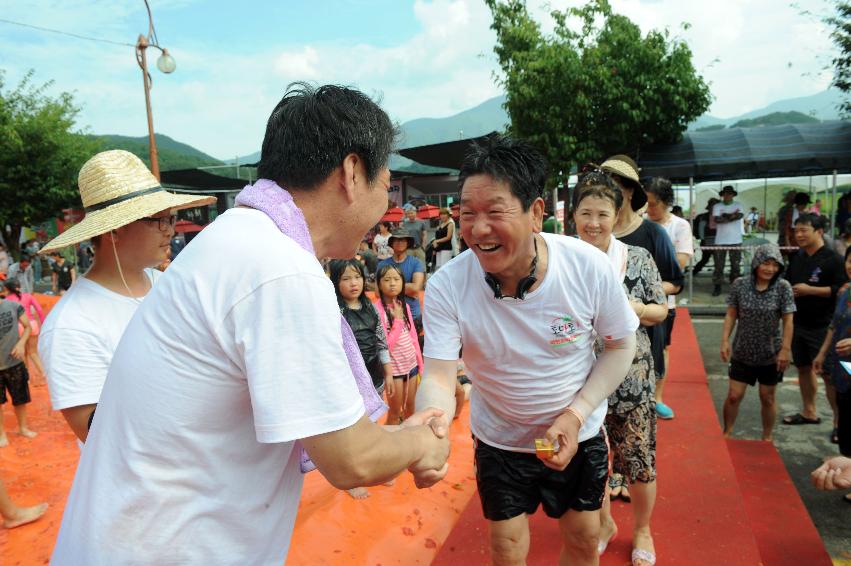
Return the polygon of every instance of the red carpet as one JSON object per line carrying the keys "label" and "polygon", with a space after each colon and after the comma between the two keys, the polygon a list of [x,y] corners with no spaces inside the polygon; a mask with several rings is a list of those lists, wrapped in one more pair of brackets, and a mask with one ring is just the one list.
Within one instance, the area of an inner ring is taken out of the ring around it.
{"label": "red carpet", "polygon": [[[665,401],[676,410],[676,420],[659,422],[657,461],[659,489],[652,525],[659,564],[723,564],[727,566],[760,564],[761,560],[745,509],[733,466],[720,430],[709,391],[698,344],[686,310],[679,309],[671,353],[671,381],[665,389]],[[433,563],[437,566],[462,564],[471,566],[488,563],[487,528],[475,495]],[[560,547],[557,523],[538,511],[530,520],[532,538],[528,564],[556,564]],[[631,548],[631,510],[628,504],[618,503],[612,508],[621,532],[601,560],[602,564],[629,564]]]}
{"label": "red carpet", "polygon": [[791,566],[805,564],[809,566],[831,566],[832,562],[784,465],[774,446],[767,442],[744,440],[727,440],[728,449],[735,466],[738,481],[744,495],[744,505],[765,566]]}

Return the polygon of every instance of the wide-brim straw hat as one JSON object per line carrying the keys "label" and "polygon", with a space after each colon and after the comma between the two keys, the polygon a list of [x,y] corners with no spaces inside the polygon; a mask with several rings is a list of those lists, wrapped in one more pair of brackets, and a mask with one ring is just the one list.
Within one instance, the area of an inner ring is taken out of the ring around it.
{"label": "wide-brim straw hat", "polygon": [[39,252],[44,253],[71,245],[111,231],[165,210],[177,210],[207,205],[216,201],[215,197],[192,194],[175,194],[167,192],[139,158],[132,153],[122,150],[109,150],[97,154],[84,164],[79,173],[78,184],[85,215],[84,219],[46,244]]}
{"label": "wide-brim straw hat", "polygon": [[626,181],[633,190],[631,200],[631,207],[634,211],[638,211],[646,204],[647,200],[646,193],[640,181],[639,174],[639,170],[632,159],[624,155],[615,155],[604,161],[600,167],[604,171],[608,173],[617,175]]}

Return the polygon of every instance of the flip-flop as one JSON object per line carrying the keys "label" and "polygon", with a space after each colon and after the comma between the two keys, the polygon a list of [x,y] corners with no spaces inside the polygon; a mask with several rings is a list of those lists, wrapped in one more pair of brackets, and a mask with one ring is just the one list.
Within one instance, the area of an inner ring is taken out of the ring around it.
{"label": "flip-flop", "polygon": [[787,416],[782,419],[783,424],[789,425],[820,424],[821,422],[821,417],[810,418],[806,417],[799,413],[795,413],[797,414]]}
{"label": "flip-flop", "polygon": [[610,491],[609,498],[613,501],[620,497],[623,484],[623,477],[619,474],[612,474],[609,478],[609,485]]}
{"label": "flip-flop", "polygon": [[655,553],[648,551],[643,549],[633,548],[631,556],[631,561],[634,566],[638,560],[642,560],[646,562],[652,566],[656,563],[656,557]]}
{"label": "flip-flop", "polygon": [[607,540],[603,541],[602,540],[598,541],[598,555],[602,556],[606,550],[609,544],[617,538],[618,532],[617,529]]}
{"label": "flip-flop", "polygon": [[627,482],[625,481],[624,480],[620,494],[620,499],[627,503],[631,502],[631,496],[629,492]]}

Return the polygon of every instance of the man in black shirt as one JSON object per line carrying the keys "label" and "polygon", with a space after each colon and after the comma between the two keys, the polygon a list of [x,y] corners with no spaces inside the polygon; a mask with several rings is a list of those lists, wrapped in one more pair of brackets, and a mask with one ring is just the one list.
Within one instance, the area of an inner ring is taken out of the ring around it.
{"label": "man in black shirt", "polygon": [[[794,330],[792,346],[793,361],[799,371],[799,383],[803,405],[802,412],[784,417],[783,424],[816,424],[821,423],[816,411],[817,379],[812,370],[812,363],[823,341],[833,313],[838,290],[847,281],[843,261],[836,252],[823,245],[824,219],[816,214],[802,213],[795,222],[794,231],[795,239],[800,249],[791,256],[785,276],[792,285],[797,310],[794,316]],[[836,419],[836,408],[835,391],[829,381],[825,379],[826,394]]]}

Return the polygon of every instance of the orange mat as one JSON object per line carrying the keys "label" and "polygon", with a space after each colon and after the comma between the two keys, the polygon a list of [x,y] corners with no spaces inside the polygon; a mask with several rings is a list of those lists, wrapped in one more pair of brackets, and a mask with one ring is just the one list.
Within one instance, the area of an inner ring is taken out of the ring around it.
{"label": "orange mat", "polygon": [[[451,428],[453,451],[450,460],[450,471],[445,481],[430,489],[417,490],[409,474],[403,474],[394,485],[370,488],[370,497],[365,500],[356,500],[333,488],[317,471],[306,475],[302,499],[287,563],[291,565],[312,564],[429,564],[456,522],[475,490],[475,479],[472,473],[472,442],[469,434],[467,408]],[[21,566],[48,563],[51,554],[79,456],[74,438],[60,413],[51,411],[46,385],[31,386],[33,401],[28,407],[31,428],[40,433],[35,439],[26,439],[15,433],[17,425],[11,406],[4,411],[4,423],[11,445],[0,449],[0,474],[13,500],[21,506],[46,501],[51,505],[44,518],[34,523],[9,531],[0,528],[0,563],[4,566]],[[39,295],[38,299],[47,312],[58,301],[58,297]]]}

